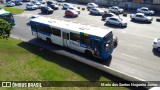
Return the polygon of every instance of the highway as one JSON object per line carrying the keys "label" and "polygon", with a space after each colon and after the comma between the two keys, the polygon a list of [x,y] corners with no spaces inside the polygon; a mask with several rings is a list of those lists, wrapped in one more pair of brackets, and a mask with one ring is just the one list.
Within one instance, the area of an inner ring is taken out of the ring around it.
{"label": "highway", "polygon": [[[26,11],[23,13],[18,15],[14,15],[14,17],[16,21],[16,26],[13,28],[11,37],[15,37],[26,41],[28,41],[34,38],[31,34],[31,32],[30,28],[27,24],[28,20],[29,22],[29,17],[33,15],[40,15],[46,17],[58,19],[76,23],[98,27],[102,28],[113,30],[113,34],[118,37],[119,40],[118,45],[114,50],[112,55],[112,59],[109,64],[108,66],[121,72],[129,74],[135,77],[137,77],[147,81],[160,81],[160,67],[159,69],[160,61],[160,53],[156,52],[152,47],[152,43],[154,38],[160,37],[160,33],[159,25],[160,27],[160,22],[156,22],[156,16],[153,17],[153,21],[151,24],[147,23],[135,22],[130,21],[129,13],[127,17],[123,17],[121,14],[120,17],[126,20],[128,24],[129,25],[125,28],[121,28],[117,26],[109,25],[105,25],[105,22],[101,20],[101,16],[90,15],[88,11],[82,11],[81,9],[81,14],[76,18],[68,18],[63,15],[65,11],[60,8],[60,10],[54,11],[54,13],[50,15],[41,15],[40,10],[30,11]],[[17,6],[20,8],[24,8],[24,6]],[[79,5],[77,6],[84,7],[83,5]],[[98,30],[97,31],[97,33],[101,33]]]}

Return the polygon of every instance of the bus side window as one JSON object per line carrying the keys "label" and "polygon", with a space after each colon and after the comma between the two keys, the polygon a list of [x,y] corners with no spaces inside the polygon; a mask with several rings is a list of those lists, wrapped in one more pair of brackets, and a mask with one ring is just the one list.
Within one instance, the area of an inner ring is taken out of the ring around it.
{"label": "bus side window", "polygon": [[79,42],[80,40],[80,35],[75,33],[70,33],[70,40],[71,40]]}
{"label": "bus side window", "polygon": [[61,37],[61,30],[60,29],[52,28],[52,34],[57,36]]}
{"label": "bus side window", "polygon": [[87,36],[81,35],[81,42],[82,44],[86,44],[91,47],[92,47],[92,39],[91,38]]}

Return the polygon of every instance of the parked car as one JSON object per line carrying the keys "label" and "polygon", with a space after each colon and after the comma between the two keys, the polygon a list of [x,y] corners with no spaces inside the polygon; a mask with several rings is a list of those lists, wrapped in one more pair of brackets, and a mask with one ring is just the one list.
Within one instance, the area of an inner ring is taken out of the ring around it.
{"label": "parked car", "polygon": [[77,14],[80,14],[80,10],[76,7],[70,7],[67,9],[74,10],[77,12],[79,13]]}
{"label": "parked car", "polygon": [[6,1],[6,5],[7,7],[11,7],[16,6],[14,5],[16,4],[11,1],[7,2]]}
{"label": "parked car", "polygon": [[57,4],[57,2],[51,1],[47,1],[46,3],[48,4],[46,5]]}
{"label": "parked car", "polygon": [[15,5],[22,5],[22,4],[21,0],[12,0],[13,3],[15,3]]}
{"label": "parked car", "polygon": [[119,6],[111,6],[113,7],[109,7],[109,11],[113,12],[114,13],[119,13],[117,14],[123,13],[124,10],[123,9],[118,7]]}
{"label": "parked car", "polygon": [[22,2],[30,2],[32,0],[22,0]]}
{"label": "parked car", "polygon": [[34,10],[38,8],[38,6],[33,4],[34,3],[27,3],[26,5],[26,9],[30,10]]}
{"label": "parked car", "polygon": [[118,38],[115,36],[113,36],[113,42],[114,46],[118,45]]}
{"label": "parked car", "polygon": [[138,13],[134,14],[131,14],[130,16],[131,20],[141,21],[148,22],[152,22],[153,18],[145,15],[142,13]]}
{"label": "parked car", "polygon": [[41,12],[45,14],[52,14],[54,10],[47,6],[43,6],[42,8],[41,6]]}
{"label": "parked car", "polygon": [[104,11],[99,8],[92,8],[91,10],[90,8],[90,13],[93,14],[100,14],[100,15],[104,14]]}
{"label": "parked car", "polygon": [[58,10],[59,8],[59,6],[55,4],[52,4],[48,5],[49,7],[55,10]]}
{"label": "parked car", "polygon": [[94,3],[88,3],[87,5],[87,9],[96,8],[98,8],[98,5]]}
{"label": "parked car", "polygon": [[65,0],[56,0],[59,2],[63,2],[67,0]]}
{"label": "parked car", "polygon": [[160,38],[155,38],[153,44],[153,48],[157,49],[158,52],[160,52]]}
{"label": "parked car", "polygon": [[68,3],[64,3],[63,5],[63,9],[67,9],[71,7],[72,7],[74,6]]}
{"label": "parked car", "polygon": [[106,24],[110,24],[117,25],[121,27],[123,26],[126,27],[127,26],[127,22],[119,17],[107,17],[105,20]]}
{"label": "parked car", "polygon": [[75,17],[77,17],[78,16],[78,12],[77,12],[74,10],[66,10],[65,13],[66,16]]}
{"label": "parked car", "polygon": [[112,17],[117,16],[113,13],[104,13],[102,16],[102,20],[104,20],[108,17]]}
{"label": "parked car", "polygon": [[139,13],[143,13],[147,15],[154,15],[155,12],[153,10],[149,10],[149,8],[145,7],[141,7],[143,8],[138,8],[137,11]]}
{"label": "parked car", "polygon": [[45,1],[43,0],[36,0],[42,4],[45,4]]}
{"label": "parked car", "polygon": [[38,8],[42,8],[40,7],[45,6],[43,5],[39,2],[35,0],[30,2],[38,6]]}

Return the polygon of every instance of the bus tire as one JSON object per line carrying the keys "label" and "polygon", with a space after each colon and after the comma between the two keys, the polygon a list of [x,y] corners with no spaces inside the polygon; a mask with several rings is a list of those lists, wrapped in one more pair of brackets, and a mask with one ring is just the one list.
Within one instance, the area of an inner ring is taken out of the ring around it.
{"label": "bus tire", "polygon": [[85,55],[89,57],[92,57],[92,52],[89,50],[85,50]]}
{"label": "bus tire", "polygon": [[53,43],[52,42],[50,38],[46,38],[47,43],[49,44]]}

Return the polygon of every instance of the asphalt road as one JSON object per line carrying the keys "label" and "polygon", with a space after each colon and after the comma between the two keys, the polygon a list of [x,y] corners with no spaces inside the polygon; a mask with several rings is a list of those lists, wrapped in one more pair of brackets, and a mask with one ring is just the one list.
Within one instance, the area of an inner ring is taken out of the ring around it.
{"label": "asphalt road", "polygon": [[[128,24],[129,25],[125,28],[120,28],[116,26],[110,25],[105,25],[105,22],[101,20],[101,16],[90,15],[88,11],[82,11],[81,9],[81,14],[76,18],[68,18],[64,16],[64,10],[61,9],[56,11],[53,14],[49,15],[42,15],[39,10],[31,11],[26,11],[22,14],[16,15],[14,17],[16,21],[16,25],[13,29],[12,32],[12,36],[17,38],[22,39],[27,41],[34,38],[31,34],[30,28],[27,24],[29,17],[33,15],[40,15],[51,18],[53,18],[68,21],[76,23],[81,23],[81,24],[104,28],[107,30],[109,29],[113,30],[113,34],[119,38],[118,46],[114,49],[112,56],[112,59],[109,65],[109,67],[113,68],[120,71],[131,75],[145,80],[148,81],[160,81],[160,67],[159,69],[160,61],[160,53],[157,53],[154,49],[153,51],[152,45],[153,39],[159,37],[160,35],[159,31],[160,31],[159,26],[160,28],[160,22],[156,22],[155,20],[157,16],[152,17],[155,18],[151,24],[138,22],[134,22],[130,21],[130,19],[129,14],[127,17],[123,17],[121,14],[120,17],[126,20]],[[25,8],[25,6],[17,6],[20,8]],[[85,6],[77,5],[83,7]],[[98,31],[97,29],[97,33],[100,33]]]}

